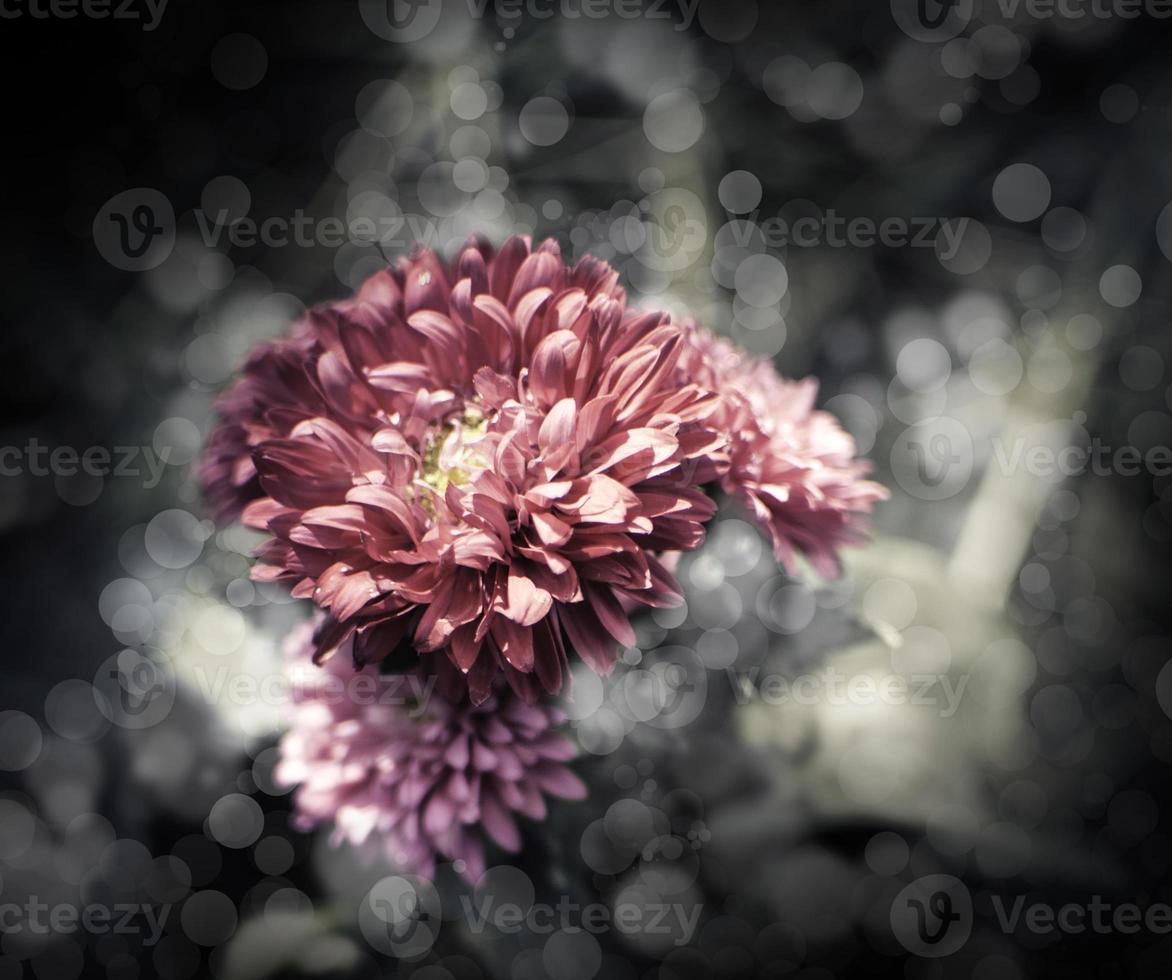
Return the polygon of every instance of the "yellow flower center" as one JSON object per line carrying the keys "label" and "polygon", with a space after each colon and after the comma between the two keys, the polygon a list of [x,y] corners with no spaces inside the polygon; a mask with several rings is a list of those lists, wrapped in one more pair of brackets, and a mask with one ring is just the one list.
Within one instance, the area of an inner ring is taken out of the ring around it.
{"label": "yellow flower center", "polygon": [[[489,462],[479,450],[478,445],[487,428],[487,419],[478,407],[470,403],[459,420],[446,422],[430,441],[423,455],[420,475],[421,481],[441,496],[450,484],[464,486],[488,466]],[[423,494],[421,503],[430,513],[431,503],[430,494]]]}

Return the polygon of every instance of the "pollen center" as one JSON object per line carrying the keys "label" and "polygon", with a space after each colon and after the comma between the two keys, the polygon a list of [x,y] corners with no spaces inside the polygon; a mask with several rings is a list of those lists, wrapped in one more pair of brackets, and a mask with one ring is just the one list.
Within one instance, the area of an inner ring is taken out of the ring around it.
{"label": "pollen center", "polygon": [[470,404],[465,407],[462,417],[444,424],[431,440],[424,453],[420,470],[420,480],[441,496],[450,484],[462,487],[490,465],[479,447],[487,427],[487,420],[479,408]]}

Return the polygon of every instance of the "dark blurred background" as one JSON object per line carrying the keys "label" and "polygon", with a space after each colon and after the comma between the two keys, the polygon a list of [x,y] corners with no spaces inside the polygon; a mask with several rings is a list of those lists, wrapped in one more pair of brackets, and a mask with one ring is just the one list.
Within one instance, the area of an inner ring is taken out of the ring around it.
{"label": "dark blurred background", "polygon": [[[1163,0],[801,2],[584,0],[241,3],[7,0],[0,11],[5,104],[0,519],[5,603],[0,721],[0,977],[198,977],[640,978],[897,976],[919,978],[1164,977],[1171,963],[1172,671],[1166,670],[1172,443],[1167,306],[1172,245],[1172,80]],[[591,796],[557,808],[472,892],[443,869],[434,886],[416,882],[407,925],[372,920],[369,899],[394,870],[289,827],[290,798],[271,783],[281,698],[260,693],[277,671],[280,637],[308,611],[247,578],[253,535],[207,523],[189,467],[210,424],[210,403],[256,341],[280,333],[305,305],[343,295],[417,238],[442,249],[477,231],[498,240],[513,231],[558,238],[568,258],[591,252],[615,263],[635,297],[695,316],[795,377],[811,374],[893,495],[878,511],[873,544],[850,553],[842,581],[784,576],[753,527],[730,507],[681,570],[688,607],[647,619],[615,678],[580,676],[570,714]],[[33,926],[27,902],[131,911],[126,928]],[[573,907],[552,929],[501,930],[479,913],[504,902]],[[577,928],[592,905],[664,910],[668,928]]]}

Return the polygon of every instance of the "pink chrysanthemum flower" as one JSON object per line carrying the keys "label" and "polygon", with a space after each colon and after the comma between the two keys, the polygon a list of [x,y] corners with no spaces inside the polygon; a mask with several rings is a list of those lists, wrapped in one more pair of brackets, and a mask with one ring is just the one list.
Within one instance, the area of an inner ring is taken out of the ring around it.
{"label": "pink chrysanthemum flower", "polygon": [[839,548],[863,542],[865,535],[865,517],[876,502],[889,496],[884,486],[863,479],[871,467],[867,461],[855,458],[855,442],[831,413],[813,409],[818,386],[814,378],[791,382],[780,377],[769,360],[750,356],[700,326],[687,324],[688,346],[680,367],[693,380],[720,393],[720,404],[711,421],[727,435],[730,464],[721,479],[721,488],[747,508],[772,539],[775,556],[793,574],[796,554],[804,554],[821,575],[832,576],[840,573]]}
{"label": "pink chrysanthemum flower", "polygon": [[312,664],[313,625],[303,624],[286,641],[287,675],[293,696],[288,729],[280,743],[276,781],[296,787],[294,822],[303,830],[332,823],[334,841],[360,845],[374,839],[400,871],[431,877],[437,856],[462,862],[461,871],[473,884],[485,871],[485,836],[507,850],[518,851],[521,841],[514,813],[540,820],[547,814],[543,794],[569,799],[583,799],[586,786],[564,763],[577,753],[571,742],[553,729],[563,720],[556,708],[526,704],[504,684],[480,705],[472,705],[463,682],[447,662],[437,657],[439,675],[427,678],[419,671],[414,689],[427,692],[418,702],[405,703],[410,689],[399,676],[383,675],[373,665],[356,672],[349,656],[334,657],[323,668]]}
{"label": "pink chrysanthemum flower", "polygon": [[291,336],[253,355],[239,384],[221,400],[222,426],[212,437],[203,469],[210,499],[224,518],[242,510],[245,524],[271,533],[253,577],[289,581],[297,597],[311,597],[330,617],[317,635],[316,660],[324,660],[348,640],[358,666],[380,660],[407,635],[420,653],[442,650],[466,676],[474,702],[487,700],[501,671],[526,699],[562,687],[569,647],[600,673],[614,665],[615,642],[634,643],[627,608],[676,604],[678,585],[655,555],[698,547],[715,506],[699,488],[727,467],[723,434],[708,422],[718,398],[678,370],[685,332],[665,314],[629,309],[615,269],[592,257],[568,268],[552,240],[533,250],[528,239],[514,237],[496,251],[483,242],[470,243],[449,266],[425,249],[370,278],[353,299],[309,311]]}
{"label": "pink chrysanthemum flower", "polygon": [[225,522],[238,518],[248,503],[264,496],[252,454],[253,448],[273,439],[284,437],[300,422],[308,418],[328,413],[329,407],[312,375],[305,370],[314,357],[314,339],[305,318],[295,324],[290,336],[276,343],[259,346],[244,364],[241,380],[220,397],[216,407],[223,421],[211,432],[200,463],[199,474],[208,504],[218,520]]}

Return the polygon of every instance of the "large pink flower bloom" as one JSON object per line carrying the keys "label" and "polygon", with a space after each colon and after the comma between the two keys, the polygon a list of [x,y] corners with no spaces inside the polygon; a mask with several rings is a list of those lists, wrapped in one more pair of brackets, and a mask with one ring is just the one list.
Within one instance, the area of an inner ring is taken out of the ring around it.
{"label": "large pink flower bloom", "polygon": [[418,652],[443,651],[467,677],[474,703],[487,700],[499,672],[526,698],[562,687],[569,647],[600,673],[614,665],[615,644],[635,641],[626,610],[633,604],[659,606],[678,602],[678,586],[655,555],[698,547],[715,506],[698,487],[719,477],[728,463],[723,434],[708,421],[719,399],[678,369],[686,335],[666,314],[630,310],[612,267],[588,257],[569,269],[552,240],[533,250],[528,239],[511,237],[498,252],[480,242],[469,244],[448,267],[426,249],[371,277],[353,299],[309,311],[291,337],[261,351],[248,362],[244,379],[221,400],[222,427],[213,435],[202,472],[221,517],[243,510],[244,523],[271,533],[253,577],[289,581],[297,597],[311,597],[330,617],[319,632],[315,658],[322,661],[347,641],[358,666],[384,658],[408,634]]}
{"label": "large pink flower bloom", "polygon": [[769,360],[750,356],[700,326],[687,325],[688,344],[680,369],[701,385],[720,392],[720,404],[711,421],[726,433],[731,461],[721,480],[721,488],[745,506],[771,537],[776,558],[793,574],[796,554],[804,554],[820,574],[831,576],[840,573],[839,548],[861,542],[865,537],[865,515],[870,513],[875,502],[889,496],[884,486],[862,479],[869,471],[869,462],[855,458],[855,442],[830,413],[813,409],[818,387],[814,378],[793,382],[780,377]]}
{"label": "large pink flower bloom", "polygon": [[563,719],[554,708],[526,704],[505,685],[478,706],[469,701],[464,683],[445,660],[437,658],[438,677],[426,677],[420,668],[413,679],[437,682],[432,686],[415,685],[428,695],[412,704],[402,677],[382,675],[373,665],[356,672],[349,656],[337,656],[321,668],[311,663],[313,624],[303,624],[286,641],[287,674],[293,696],[288,730],[281,740],[276,778],[282,785],[299,786],[295,796],[295,822],[304,830],[332,823],[334,840],[360,845],[375,835],[389,860],[402,871],[431,877],[437,855],[463,862],[463,874],[474,883],[485,871],[485,836],[507,850],[518,851],[521,842],[514,812],[540,821],[547,814],[543,794],[571,799],[584,798],[586,786],[563,764],[577,753],[571,742],[553,730]]}
{"label": "large pink flower bloom", "polygon": [[313,376],[307,369],[315,357],[315,341],[309,326],[312,318],[303,318],[295,324],[290,336],[278,342],[261,345],[250,354],[244,366],[241,380],[220,397],[216,406],[222,420],[210,434],[199,468],[199,475],[209,505],[218,519],[225,522],[238,518],[247,503],[264,496],[252,454],[253,449],[269,440],[286,436],[301,420],[329,413],[329,406]]}

